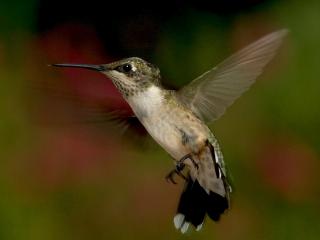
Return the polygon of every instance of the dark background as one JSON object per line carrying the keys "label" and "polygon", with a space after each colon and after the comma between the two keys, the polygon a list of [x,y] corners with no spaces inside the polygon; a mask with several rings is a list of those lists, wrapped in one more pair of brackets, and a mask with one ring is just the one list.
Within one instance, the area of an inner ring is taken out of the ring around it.
{"label": "dark background", "polygon": [[[57,1],[14,0],[0,3],[0,234],[0,239],[212,239],[319,239],[320,187],[318,179],[320,144],[319,76],[320,2],[315,0],[302,1],[292,0],[162,1]],[[164,85],[177,89],[212,67],[237,50],[264,35],[282,28],[291,30],[278,54],[249,92],[245,93],[221,118],[210,126],[219,140],[232,176],[235,190],[230,211],[224,215],[218,224],[208,220],[201,232],[190,232],[183,236],[174,229],[172,220],[183,183],[169,185],[163,177],[173,167],[171,158],[148,136],[137,122],[131,121],[133,127],[124,133],[125,125],[109,123],[110,111],[125,118],[131,115],[130,110],[112,84],[100,74],[77,69],[52,69],[47,64],[61,62],[86,63],[106,63],[126,57],[135,56],[143,58],[160,67]]]}

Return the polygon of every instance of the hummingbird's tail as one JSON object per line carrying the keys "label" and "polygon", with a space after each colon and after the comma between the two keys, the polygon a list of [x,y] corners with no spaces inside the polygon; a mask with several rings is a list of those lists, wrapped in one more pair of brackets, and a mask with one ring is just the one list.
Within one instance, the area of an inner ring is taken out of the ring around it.
{"label": "hummingbird's tail", "polygon": [[218,221],[221,215],[225,210],[229,208],[229,203],[228,198],[211,191],[209,193],[201,187],[197,180],[193,181],[190,175],[187,181],[185,189],[181,195],[176,216],[174,218],[174,224],[176,228],[181,230],[182,234],[186,232],[191,222],[198,232],[202,227],[206,213],[213,221]]}

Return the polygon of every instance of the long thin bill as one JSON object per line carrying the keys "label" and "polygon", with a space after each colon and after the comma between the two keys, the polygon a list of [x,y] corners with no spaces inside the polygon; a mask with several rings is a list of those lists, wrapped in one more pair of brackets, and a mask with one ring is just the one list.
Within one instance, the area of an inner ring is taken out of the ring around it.
{"label": "long thin bill", "polygon": [[105,66],[101,65],[84,64],[74,64],[65,63],[61,64],[52,64],[48,66],[62,67],[66,67],[81,68],[93,70],[98,71],[105,71],[107,70]]}

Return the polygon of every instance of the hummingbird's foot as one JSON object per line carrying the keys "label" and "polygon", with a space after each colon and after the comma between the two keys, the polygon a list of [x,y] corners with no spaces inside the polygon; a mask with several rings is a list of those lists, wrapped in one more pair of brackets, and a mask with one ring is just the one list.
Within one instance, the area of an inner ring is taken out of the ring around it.
{"label": "hummingbird's foot", "polygon": [[192,162],[194,166],[198,171],[199,168],[199,164],[196,162],[195,161],[193,158],[190,158],[190,159]]}
{"label": "hummingbird's foot", "polygon": [[184,164],[184,162],[186,159],[190,159],[192,163],[197,170],[199,169],[199,166],[197,162],[193,159],[191,154],[190,153],[188,154],[183,157],[178,161],[177,166],[180,164]]}
{"label": "hummingbird's foot", "polygon": [[174,175],[176,174],[185,180],[187,180],[187,177],[182,174],[183,168],[184,170],[185,165],[184,161],[187,159],[190,159],[196,169],[198,170],[199,166],[198,163],[196,163],[194,159],[193,159],[191,154],[187,154],[178,161],[177,161],[175,169],[174,169],[167,174],[166,177],[165,177],[168,182],[170,181],[171,182],[174,184],[176,184],[175,180],[174,179]]}
{"label": "hummingbird's foot", "polygon": [[174,175],[176,174],[185,180],[187,180],[187,177],[182,174],[182,170],[184,169],[185,165],[184,163],[178,162],[178,164],[177,164],[175,169],[171,170],[166,176],[165,179],[169,182],[174,183],[172,184],[177,184],[174,179]]}

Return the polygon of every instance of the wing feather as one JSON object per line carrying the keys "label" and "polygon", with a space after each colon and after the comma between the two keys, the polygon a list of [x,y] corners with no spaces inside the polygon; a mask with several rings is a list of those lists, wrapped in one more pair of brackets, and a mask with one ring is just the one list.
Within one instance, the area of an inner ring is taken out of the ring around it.
{"label": "wing feather", "polygon": [[199,117],[205,121],[210,122],[215,120],[222,116],[228,106],[229,106],[243,93],[248,90],[258,76],[262,73],[263,69],[274,56],[288,30],[283,29],[272,33],[265,36],[253,43],[234,54],[212,69],[206,72],[178,91],[177,95],[183,104],[191,108],[192,111]]}

